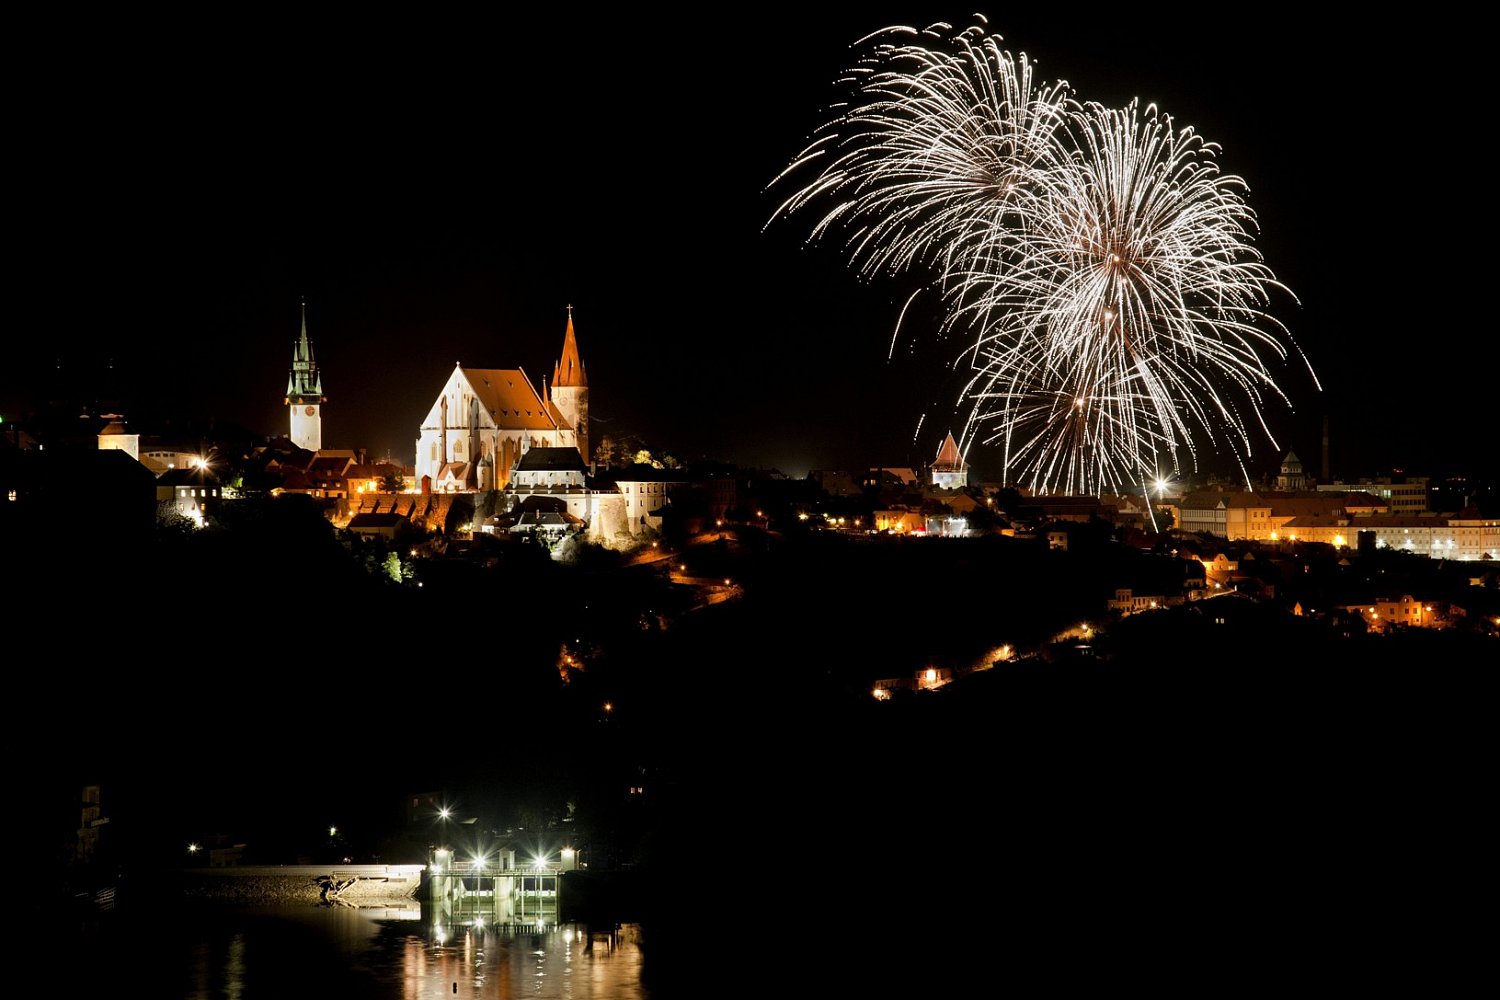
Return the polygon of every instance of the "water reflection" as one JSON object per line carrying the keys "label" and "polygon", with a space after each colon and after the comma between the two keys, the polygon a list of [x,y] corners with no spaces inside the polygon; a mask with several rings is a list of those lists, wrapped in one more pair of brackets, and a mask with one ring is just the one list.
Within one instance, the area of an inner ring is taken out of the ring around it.
{"label": "water reflection", "polygon": [[617,925],[603,928],[553,924],[542,920],[529,923],[493,923],[478,915],[453,924],[453,914],[435,910],[426,921],[422,937],[407,932],[403,947],[404,998],[432,997],[434,984],[460,996],[555,998],[642,998],[640,934],[636,925]]}
{"label": "water reflection", "polygon": [[[581,925],[495,923],[471,916],[461,919],[413,904],[399,907],[222,906],[194,905],[159,913],[120,910],[82,930],[85,961],[67,980],[81,988],[78,996],[115,996],[136,986],[153,994],[211,999],[314,995],[345,998],[432,1000],[443,997],[548,1000],[627,1000],[644,997],[639,930],[634,924],[588,931]],[[86,984],[108,984],[108,991],[90,992]]]}

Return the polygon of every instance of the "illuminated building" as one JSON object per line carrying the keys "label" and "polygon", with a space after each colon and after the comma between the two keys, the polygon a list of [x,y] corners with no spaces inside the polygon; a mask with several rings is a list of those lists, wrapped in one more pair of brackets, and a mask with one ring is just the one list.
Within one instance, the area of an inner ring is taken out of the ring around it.
{"label": "illuminated building", "polygon": [[307,331],[305,301],[302,306],[302,318],[300,335],[294,346],[293,358],[284,402],[290,410],[290,439],[297,447],[316,452],[321,448],[321,405],[326,402],[321,383],[321,374],[316,362]]}
{"label": "illuminated building", "polygon": [[1385,501],[1391,513],[1401,515],[1418,515],[1428,511],[1428,477],[1407,477],[1401,478],[1381,477],[1372,479],[1361,479],[1357,483],[1347,484],[1342,483],[1320,484],[1316,489],[1327,492],[1363,491]]}
{"label": "illuminated building", "polygon": [[1286,538],[1331,544],[1340,547],[1358,547],[1361,535],[1372,537],[1377,548],[1395,549],[1434,558],[1461,560],[1500,559],[1500,519],[1480,517],[1477,510],[1470,508],[1456,516],[1381,514],[1348,517],[1312,516],[1294,518],[1283,526]]}
{"label": "illuminated building", "polygon": [[1208,533],[1231,540],[1278,541],[1288,539],[1297,530],[1289,526],[1294,520],[1323,517],[1341,518],[1386,513],[1388,509],[1383,501],[1364,492],[1340,493],[1261,491],[1240,491],[1224,492],[1208,490],[1191,493],[1174,506],[1178,523],[1183,531]]}
{"label": "illuminated building", "polygon": [[964,460],[950,431],[940,446],[936,457],[930,468],[931,480],[932,485],[947,489],[960,489],[968,486],[968,465]]}
{"label": "illuminated building", "polygon": [[1282,461],[1276,483],[1277,490],[1284,492],[1295,492],[1308,489],[1311,485],[1303,471],[1301,460],[1290,449]]}
{"label": "illuminated building", "polygon": [[425,481],[431,489],[449,492],[505,488],[520,457],[531,448],[575,448],[582,462],[587,462],[588,387],[577,345],[570,307],[562,354],[554,371],[565,383],[549,396],[545,382],[540,394],[522,369],[478,369],[456,365],[421,426],[416,443],[415,474],[419,484]]}
{"label": "illuminated building", "polygon": [[1370,603],[1342,605],[1343,610],[1359,615],[1366,623],[1368,630],[1376,632],[1385,631],[1396,626],[1423,627],[1436,627],[1444,624],[1444,619],[1432,603],[1418,600],[1407,594],[1397,596],[1378,597]]}
{"label": "illuminated building", "polygon": [[222,498],[220,480],[202,463],[190,467],[170,469],[158,476],[156,482],[158,503],[172,507],[178,513],[201,526],[205,517],[216,513]]}
{"label": "illuminated building", "polygon": [[140,460],[139,447],[140,436],[132,431],[122,419],[112,419],[98,434],[98,450],[119,450],[125,452],[135,459]]}
{"label": "illuminated building", "polygon": [[[608,537],[623,528],[625,502],[616,488],[597,489],[592,486],[578,449],[572,447],[532,447],[523,454],[512,471],[505,491],[511,511],[527,514],[529,519],[514,521],[514,525],[523,528],[541,528],[554,533],[565,533],[587,525],[598,538]],[[527,504],[534,498],[549,498],[556,502],[549,504]]]}
{"label": "illuminated building", "polygon": [[623,528],[633,536],[641,534],[645,529],[660,530],[662,526],[661,510],[675,492],[688,487],[690,483],[682,472],[637,464],[615,474],[614,480],[624,501]]}

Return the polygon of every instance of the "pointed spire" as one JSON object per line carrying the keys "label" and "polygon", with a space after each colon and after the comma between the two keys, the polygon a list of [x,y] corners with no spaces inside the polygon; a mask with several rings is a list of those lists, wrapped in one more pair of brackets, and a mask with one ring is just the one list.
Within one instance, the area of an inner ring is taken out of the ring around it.
{"label": "pointed spire", "polygon": [[287,392],[288,402],[320,402],[322,397],[321,374],[316,362],[310,338],[307,331],[305,297],[301,302],[301,317],[300,334],[294,346],[293,359],[288,381]]}
{"label": "pointed spire", "polygon": [[587,378],[578,349],[572,314],[572,304],[567,306],[568,318],[562,354],[555,367],[552,383],[553,388],[562,387],[587,387]]}
{"label": "pointed spire", "polygon": [[937,471],[959,470],[963,468],[965,463],[950,429],[944,440],[933,463],[933,469]]}

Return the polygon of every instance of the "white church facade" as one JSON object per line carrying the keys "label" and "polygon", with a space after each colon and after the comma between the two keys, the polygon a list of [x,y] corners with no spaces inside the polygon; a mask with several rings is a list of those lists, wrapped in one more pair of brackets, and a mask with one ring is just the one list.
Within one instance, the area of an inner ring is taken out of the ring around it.
{"label": "white church facade", "polygon": [[570,310],[562,354],[555,368],[551,388],[544,381],[540,393],[523,369],[468,368],[457,363],[422,423],[417,438],[414,468],[417,483],[442,492],[505,489],[522,455],[531,448],[575,448],[584,467],[588,461],[588,388]]}

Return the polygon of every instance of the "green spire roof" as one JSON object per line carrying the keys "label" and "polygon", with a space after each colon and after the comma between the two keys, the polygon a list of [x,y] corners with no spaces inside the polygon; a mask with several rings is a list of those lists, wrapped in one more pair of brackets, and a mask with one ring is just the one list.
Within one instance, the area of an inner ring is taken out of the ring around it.
{"label": "green spire roof", "polygon": [[305,299],[302,304],[302,318],[300,335],[295,344],[286,394],[288,403],[316,403],[324,401],[321,383],[321,374],[315,360],[311,343],[307,333]]}

